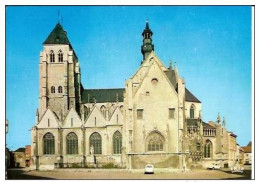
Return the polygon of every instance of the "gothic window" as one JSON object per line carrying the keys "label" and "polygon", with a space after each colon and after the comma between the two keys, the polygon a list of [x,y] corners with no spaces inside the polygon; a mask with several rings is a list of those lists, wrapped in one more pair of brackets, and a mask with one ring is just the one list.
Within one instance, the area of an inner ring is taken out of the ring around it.
{"label": "gothic window", "polygon": [[207,158],[212,158],[213,156],[213,146],[211,141],[209,140],[207,140],[204,146],[204,157]]}
{"label": "gothic window", "polygon": [[51,93],[55,93],[55,87],[53,86],[51,86]]}
{"label": "gothic window", "polygon": [[137,119],[143,119],[143,109],[137,109]]}
{"label": "gothic window", "polygon": [[194,118],[194,114],[195,106],[193,104],[190,108],[190,118]]}
{"label": "gothic window", "polygon": [[174,118],[174,114],[175,110],[174,108],[169,108],[169,118],[172,119]]}
{"label": "gothic window", "polygon": [[122,145],[122,136],[120,132],[118,131],[116,131],[113,136],[113,146],[114,154],[120,154],[122,153],[121,149]]}
{"label": "gothic window", "polygon": [[148,144],[147,149],[149,151],[163,151],[164,140],[162,136],[156,132],[153,132],[152,135],[151,133],[147,139],[147,146]]}
{"label": "gothic window", "polygon": [[92,145],[94,149],[94,154],[102,154],[102,139],[100,134],[96,132],[94,133],[90,136],[90,149]]}
{"label": "gothic window", "polygon": [[157,85],[158,83],[158,79],[157,78],[153,78],[151,81],[153,85]]}
{"label": "gothic window", "polygon": [[50,62],[55,62],[55,56],[53,50],[51,50],[50,53]]}
{"label": "gothic window", "polygon": [[100,109],[100,110],[104,117],[106,116],[106,108],[103,104]]}
{"label": "gothic window", "polygon": [[59,62],[63,62],[63,54],[61,50],[59,50],[58,56],[58,60]]}
{"label": "gothic window", "polygon": [[63,91],[62,90],[62,86],[59,86],[58,89],[58,93],[62,93]]}
{"label": "gothic window", "polygon": [[55,140],[53,134],[50,133],[46,133],[43,138],[43,154],[49,155],[54,154],[55,154]]}
{"label": "gothic window", "polygon": [[72,132],[68,134],[66,138],[66,144],[67,154],[78,154],[78,138],[76,134]]}

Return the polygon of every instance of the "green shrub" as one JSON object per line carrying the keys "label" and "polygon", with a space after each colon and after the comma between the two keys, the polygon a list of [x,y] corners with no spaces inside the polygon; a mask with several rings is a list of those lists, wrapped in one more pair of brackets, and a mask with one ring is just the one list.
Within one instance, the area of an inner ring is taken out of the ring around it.
{"label": "green shrub", "polygon": [[117,165],[113,165],[115,164],[111,162],[103,165],[102,164],[102,168],[118,168],[118,166]]}

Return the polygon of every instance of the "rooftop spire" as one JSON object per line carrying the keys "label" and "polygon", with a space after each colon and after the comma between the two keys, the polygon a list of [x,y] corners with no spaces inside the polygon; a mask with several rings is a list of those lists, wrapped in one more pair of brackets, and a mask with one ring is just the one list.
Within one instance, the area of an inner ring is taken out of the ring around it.
{"label": "rooftop spire", "polygon": [[217,123],[219,124],[221,121],[219,112],[218,111]]}
{"label": "rooftop spire", "polygon": [[149,54],[153,51],[154,51],[154,45],[152,43],[152,37],[153,33],[149,27],[148,19],[147,21],[146,19],[146,24],[145,28],[142,33],[143,39],[143,45],[141,47],[141,51],[143,55],[143,60],[145,60]]}
{"label": "rooftop spire", "polygon": [[68,39],[66,31],[64,31],[64,30],[60,23],[57,23],[55,27],[44,42],[43,44],[64,44],[71,45],[69,39]]}

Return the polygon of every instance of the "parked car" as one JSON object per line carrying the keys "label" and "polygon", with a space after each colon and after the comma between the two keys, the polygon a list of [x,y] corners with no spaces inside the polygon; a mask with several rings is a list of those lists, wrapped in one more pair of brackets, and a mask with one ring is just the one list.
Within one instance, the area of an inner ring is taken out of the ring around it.
{"label": "parked car", "polygon": [[217,169],[221,169],[221,166],[217,163],[213,163],[206,169],[214,169],[212,170]]}
{"label": "parked car", "polygon": [[236,165],[238,166],[231,167],[231,172],[234,173],[243,173],[244,169],[242,166]]}
{"label": "parked car", "polygon": [[154,174],[154,166],[151,164],[147,164],[145,167],[144,175],[145,174]]}

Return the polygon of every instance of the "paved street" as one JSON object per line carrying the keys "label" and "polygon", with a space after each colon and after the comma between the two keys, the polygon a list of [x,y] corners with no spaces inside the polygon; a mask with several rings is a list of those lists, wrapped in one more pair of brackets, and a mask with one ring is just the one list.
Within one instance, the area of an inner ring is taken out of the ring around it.
{"label": "paved street", "polygon": [[135,172],[135,173],[127,171],[114,169],[112,170],[105,170],[105,171],[89,169],[56,169],[53,171],[31,171],[23,169],[9,169],[7,172],[7,179],[251,179],[251,169],[246,169],[243,174],[238,173],[234,174],[227,170],[226,171],[222,170],[200,170],[185,172],[158,172],[154,174],[144,174],[141,172]]}

